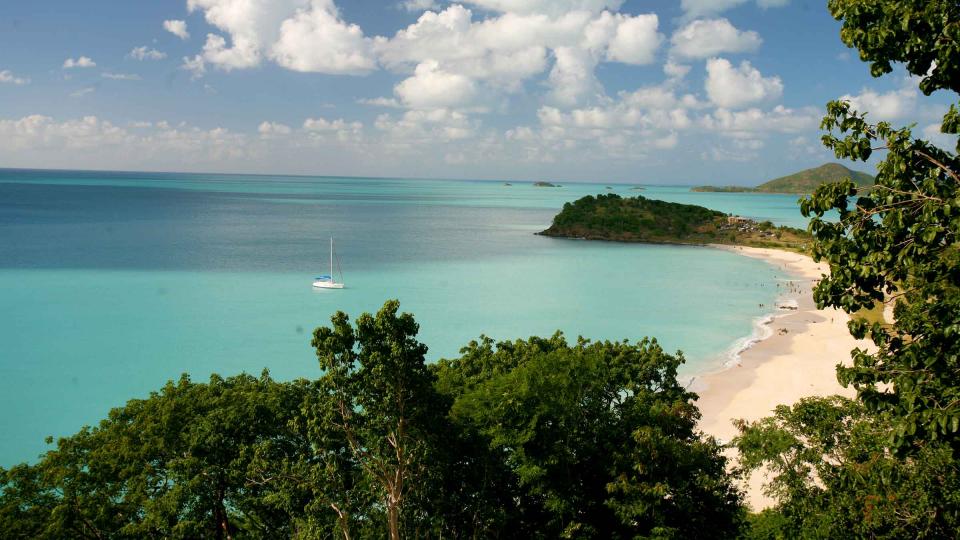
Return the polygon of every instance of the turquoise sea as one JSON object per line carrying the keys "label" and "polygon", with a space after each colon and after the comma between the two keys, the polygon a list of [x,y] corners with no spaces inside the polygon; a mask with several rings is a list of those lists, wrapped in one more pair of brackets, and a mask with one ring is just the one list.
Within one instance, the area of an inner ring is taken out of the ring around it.
{"label": "turquoise sea", "polygon": [[[618,339],[654,336],[671,352],[681,348],[686,356],[685,377],[719,366],[734,343],[755,331],[754,321],[772,312],[779,270],[760,261],[709,248],[587,242],[536,237],[565,202],[606,191],[695,204],[781,224],[805,226],[793,195],[691,193],[687,187],[649,185],[641,192],[628,185],[568,184],[552,189],[514,182],[309,177],[12,170],[0,170],[0,431],[0,467],[35,458],[46,448],[43,437],[71,434],[131,398],[142,397],[185,372],[202,381],[211,374],[258,373],[266,367],[277,378],[312,377],[320,373],[308,341],[311,331],[340,309],[352,315],[378,309],[387,298],[399,298],[403,310],[415,313],[432,360],[456,355],[460,347],[483,333],[502,340],[563,331],[571,338]],[[335,236],[348,289],[337,291],[313,291],[311,277],[326,272],[328,239]]]}

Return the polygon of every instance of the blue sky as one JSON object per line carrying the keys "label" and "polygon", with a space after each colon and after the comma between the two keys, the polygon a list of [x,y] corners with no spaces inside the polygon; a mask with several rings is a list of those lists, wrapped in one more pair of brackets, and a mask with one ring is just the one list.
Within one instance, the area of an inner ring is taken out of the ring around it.
{"label": "blue sky", "polygon": [[752,184],[832,159],[819,145],[818,125],[825,101],[844,96],[877,118],[910,125],[934,137],[947,99],[922,96],[901,70],[878,80],[839,40],[839,24],[830,17],[823,2],[799,0],[472,0],[456,3],[434,0],[182,0],[81,2],[62,0],[0,3],[0,166],[461,178],[582,180],[608,182]]}

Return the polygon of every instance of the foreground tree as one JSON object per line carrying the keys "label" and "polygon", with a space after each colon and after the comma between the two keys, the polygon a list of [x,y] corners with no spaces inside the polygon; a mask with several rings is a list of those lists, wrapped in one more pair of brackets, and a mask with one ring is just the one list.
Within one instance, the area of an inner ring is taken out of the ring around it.
{"label": "foreground tree", "polygon": [[[855,316],[848,327],[856,338],[870,337],[876,351],[854,350],[852,367],[838,366],[838,379],[857,390],[857,402],[836,398],[804,400],[794,406],[778,408],[775,416],[752,424],[740,423],[741,435],[736,441],[745,471],[765,467],[774,473],[768,491],[779,501],[777,507],[751,517],[754,538],[843,537],[896,538],[955,538],[960,524],[960,468],[960,264],[960,165],[956,153],[914,138],[910,128],[896,128],[885,122],[871,123],[867,112],[853,110],[848,102],[830,102],[823,122],[824,144],[840,158],[866,161],[878,150],[886,153],[877,166],[876,186],[859,190],[850,182],[823,185],[800,205],[814,235],[814,258],[829,262],[831,272],[814,290],[819,306],[838,307]],[[903,63],[926,95],[939,90],[960,93],[960,4],[952,0],[829,0],[830,12],[843,23],[841,38],[870,63],[874,77],[891,72],[894,63]],[[869,323],[855,314],[881,302],[894,305],[894,324]],[[944,114],[940,132],[956,135],[960,124],[955,104]]]}
{"label": "foreground tree", "polygon": [[654,341],[568,344],[561,335],[495,344],[486,338],[463,349],[461,357],[427,367],[415,320],[391,300],[376,315],[362,314],[353,325],[344,313],[336,313],[330,326],[315,330],[313,344],[325,373],[316,381],[275,382],[267,376],[211,377],[209,383],[195,383],[185,376],[144,400],[132,400],[95,427],[63,439],[36,463],[0,471],[0,538],[298,538],[628,538],[731,537],[741,529],[743,511],[717,444],[694,431],[699,413],[675,375],[684,358],[666,354]]}
{"label": "foreground tree", "polygon": [[245,375],[224,379],[214,375],[208,384],[193,383],[185,376],[144,400],[132,400],[124,407],[116,409],[98,426],[59,440],[56,449],[46,454],[36,465],[20,465],[0,473],[0,530],[6,538],[211,538],[295,536],[306,502],[315,496],[308,489],[288,494],[298,512],[290,513],[269,496],[269,487],[248,480],[262,475],[262,460],[277,461],[310,452],[305,435],[290,431],[287,424],[314,391],[309,382],[278,384],[264,374],[260,379]]}
{"label": "foreground tree", "polygon": [[949,447],[943,443],[925,444],[911,458],[901,458],[885,452],[891,428],[886,422],[870,413],[859,403],[841,397],[804,399],[792,407],[778,406],[775,416],[750,424],[740,422],[741,434],[735,441],[741,455],[740,466],[746,470],[768,469],[774,478],[766,490],[780,502],[776,509],[753,517],[752,538],[954,538],[960,528],[960,471]]}
{"label": "foreground tree", "polygon": [[[854,387],[865,406],[893,424],[890,443],[900,452],[909,452],[916,441],[948,440],[960,450],[960,221],[960,162],[956,154],[912,137],[911,128],[895,128],[885,122],[869,123],[868,114],[852,110],[847,102],[831,102],[822,127],[830,132],[822,140],[840,158],[867,160],[876,150],[885,150],[885,158],[877,164],[876,187],[859,191],[849,182],[822,186],[811,198],[802,202],[803,215],[812,216],[811,229],[815,236],[814,257],[829,262],[832,273],[817,286],[814,296],[820,306],[840,307],[852,314],[877,302],[893,302],[896,322],[890,327],[854,319],[849,328],[856,338],[870,337],[877,347],[876,353],[855,350],[853,366],[839,368],[839,380]],[[892,62],[903,62],[910,73],[920,78],[920,89],[928,94],[937,90],[960,91],[960,6],[954,0],[830,0],[831,13],[843,21],[842,40],[858,48],[876,76],[890,72]],[[940,127],[944,133],[957,134],[960,123],[956,106],[951,106]],[[833,210],[839,212],[839,221],[825,217]]]}
{"label": "foreground tree", "polygon": [[506,465],[509,476],[491,475],[507,483],[496,490],[501,493],[515,493],[518,508],[506,516],[517,535],[532,538],[617,538],[728,537],[736,534],[742,517],[739,496],[724,471],[725,462],[715,441],[701,439],[694,426],[700,414],[690,400],[696,398],[676,381],[676,370],[684,358],[665,354],[655,341],[591,343],[583,339],[571,347],[559,333],[548,339],[534,338],[496,344],[486,337],[464,348],[460,359],[440,362],[436,367],[441,391],[455,399],[451,416],[460,430],[477,434],[486,447]]}
{"label": "foreground tree", "polygon": [[[425,363],[426,346],[416,340],[419,327],[411,314],[398,314],[399,301],[387,302],[376,315],[362,314],[353,328],[346,313],[339,312],[331,318],[332,326],[319,328],[314,331],[313,343],[324,374],[319,383],[331,404],[312,424],[312,430],[324,440],[343,438],[347,443],[352,459],[344,460],[341,455],[331,462],[331,472],[338,476],[344,475],[343,466],[349,470],[358,467],[379,493],[379,501],[385,510],[389,538],[399,540],[402,528],[402,513],[408,497],[428,475],[429,458],[436,447],[437,433],[442,433],[449,406],[435,390],[433,377]],[[346,506],[332,503],[339,516],[344,516]],[[349,538],[348,528],[343,528],[345,535]],[[417,523],[406,523],[416,529]]]}

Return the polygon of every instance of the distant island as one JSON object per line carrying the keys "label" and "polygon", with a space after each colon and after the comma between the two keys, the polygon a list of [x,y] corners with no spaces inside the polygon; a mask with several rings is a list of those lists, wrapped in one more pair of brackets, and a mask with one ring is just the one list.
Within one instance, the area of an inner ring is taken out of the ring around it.
{"label": "distant island", "polygon": [[674,203],[650,199],[641,196],[625,198],[615,194],[603,194],[595,196],[587,196],[565,205],[548,229],[539,233],[544,236],[626,242],[690,244],[722,244],[785,249],[802,252],[810,240],[809,234],[803,230],[787,227],[779,227],[768,221],[760,222],[694,205]]}
{"label": "distant island", "polygon": [[756,187],[732,186],[700,186],[692,188],[691,191],[700,192],[742,193],[747,192],[768,193],[812,194],[821,184],[849,179],[858,186],[863,187],[872,186],[875,180],[873,176],[859,171],[852,170],[838,163],[829,163],[818,167],[806,170],[766,182]]}
{"label": "distant island", "polygon": [[536,187],[561,187],[560,185],[551,183],[543,181],[539,181],[532,184]]}

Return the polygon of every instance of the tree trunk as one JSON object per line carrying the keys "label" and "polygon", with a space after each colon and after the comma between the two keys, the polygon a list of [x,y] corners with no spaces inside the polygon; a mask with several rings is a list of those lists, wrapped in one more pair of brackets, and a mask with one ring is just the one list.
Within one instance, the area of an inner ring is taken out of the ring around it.
{"label": "tree trunk", "polygon": [[228,540],[232,540],[228,519],[227,512],[223,503],[223,496],[222,491],[217,493],[217,500],[215,508],[215,513],[214,517],[216,522],[216,538]]}
{"label": "tree trunk", "polygon": [[396,505],[388,502],[388,521],[390,537],[390,540],[400,540],[399,525],[399,512]]}

